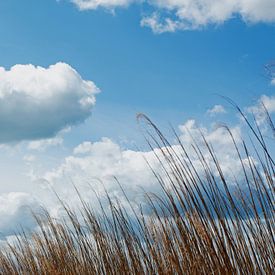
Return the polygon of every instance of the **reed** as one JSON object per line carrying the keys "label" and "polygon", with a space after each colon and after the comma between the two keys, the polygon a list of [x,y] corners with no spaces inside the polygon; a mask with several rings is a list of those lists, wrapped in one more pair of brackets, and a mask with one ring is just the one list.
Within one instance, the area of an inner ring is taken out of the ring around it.
{"label": "reed", "polygon": [[[0,251],[0,273],[9,275],[18,274],[49,274],[53,275],[62,274],[274,274],[275,262],[275,231],[274,223],[275,213],[274,162],[270,148],[274,142],[274,125],[270,116],[266,111],[267,121],[273,136],[267,143],[259,126],[249,121],[239,108],[239,111],[247,125],[251,139],[238,145],[230,129],[224,126],[232,140],[243,175],[240,179],[236,177],[234,188],[225,175],[214,149],[201,133],[203,144],[194,142],[192,148],[203,169],[203,174],[193,162],[193,158],[176,133],[177,147],[170,143],[148,117],[139,114],[138,119],[146,123],[146,137],[150,148],[158,148],[156,155],[163,172],[152,171],[161,187],[164,194],[150,194],[145,192],[147,213],[145,216],[142,205],[139,209],[128,200],[131,211],[127,211],[118,201],[114,201],[106,194],[109,204],[108,214],[102,205],[100,215],[95,213],[90,205],[82,199],[82,209],[77,213],[61,201],[67,217],[58,221],[50,217],[45,209],[44,214],[35,215],[40,230],[30,235],[23,232],[16,242]],[[201,145],[211,155],[211,162],[205,159]]]}

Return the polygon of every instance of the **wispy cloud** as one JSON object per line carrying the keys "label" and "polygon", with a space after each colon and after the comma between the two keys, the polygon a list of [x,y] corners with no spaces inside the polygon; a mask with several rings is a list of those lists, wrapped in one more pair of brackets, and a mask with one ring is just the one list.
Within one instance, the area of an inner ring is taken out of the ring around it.
{"label": "wispy cloud", "polygon": [[213,108],[207,110],[207,114],[211,115],[209,116],[214,116],[218,114],[225,114],[226,112],[225,108],[221,105],[216,105],[214,106],[213,107]]}

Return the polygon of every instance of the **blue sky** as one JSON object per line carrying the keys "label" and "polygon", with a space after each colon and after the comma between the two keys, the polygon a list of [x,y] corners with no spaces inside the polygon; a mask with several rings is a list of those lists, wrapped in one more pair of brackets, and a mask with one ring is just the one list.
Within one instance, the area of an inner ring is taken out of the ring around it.
{"label": "blue sky", "polygon": [[[2,129],[9,131],[8,136],[17,135],[16,141],[3,138],[0,161],[3,171],[0,176],[0,194],[7,197],[10,192],[22,192],[34,200],[37,179],[60,168],[73,153],[74,149],[85,141],[99,142],[103,136],[108,138],[123,150],[135,148],[134,144],[140,145],[143,140],[137,129],[135,115],[140,112],[147,114],[160,125],[166,127],[169,121],[176,127],[193,119],[210,128],[213,121],[225,121],[235,127],[239,122],[231,108],[219,95],[230,97],[242,107],[256,106],[263,94],[271,112],[275,109],[274,88],[271,84],[272,78],[267,77],[264,66],[275,58],[275,5],[273,0],[254,1],[233,0],[235,4],[231,6],[224,1],[206,0],[205,6],[199,7],[188,0],[153,2],[103,0],[98,1],[88,0],[89,7],[85,6],[84,0],[30,0],[26,1],[10,0],[0,2],[0,66],[5,71],[18,64],[32,64],[29,73],[34,74],[39,66],[46,68],[59,62],[66,64],[55,73],[66,71],[69,77],[77,77],[74,72],[81,77],[78,88],[80,100],[86,88],[81,88],[85,80],[92,81],[101,92],[96,94],[93,89],[90,99],[96,98],[96,103],[91,104],[92,110],[79,106],[74,101],[74,91],[60,99],[57,94],[56,101],[43,105],[43,95],[39,96],[41,112],[33,112],[34,105],[23,97],[16,109],[8,98],[0,98],[0,103],[11,109],[4,112]],[[11,78],[2,77],[12,88],[8,92],[15,93],[17,89],[29,90],[18,84],[25,76],[23,67],[22,72]],[[58,116],[64,111],[64,118],[58,126],[51,122],[51,114]],[[8,202],[18,212],[24,201],[24,197],[17,204],[9,197]],[[207,111],[216,105],[222,105],[225,110],[215,112],[215,118]],[[44,87],[49,82],[55,88],[50,92],[60,91],[51,82],[51,78],[47,78],[46,84],[37,83],[37,87]],[[14,131],[9,130],[9,121],[17,125]],[[31,124],[34,115],[38,115],[36,124]],[[109,144],[106,140],[101,143],[108,148]],[[0,93],[7,87],[0,85]],[[16,118],[17,110],[22,119]],[[25,130],[27,137],[22,139]],[[32,90],[34,98],[37,91]],[[29,118],[31,125],[26,126]]]}
{"label": "blue sky", "polygon": [[0,33],[2,38],[0,44],[1,50],[0,54],[1,66],[8,68],[15,64],[31,64],[45,66],[61,61],[68,63],[79,72],[84,79],[92,79],[102,91],[98,98],[97,108],[128,107],[134,112],[163,109],[171,112],[171,118],[177,116],[179,112],[184,112],[187,116],[201,114],[214,103],[219,100],[215,94],[230,96],[241,104],[248,104],[255,99],[264,91],[269,92],[268,82],[264,75],[263,66],[274,58],[275,39],[275,29],[273,24],[254,24],[249,26],[239,19],[229,20],[220,25],[208,26],[196,31],[181,31],[159,35],[153,34],[149,28],[140,27],[141,10],[146,8],[138,5],[115,10],[115,15],[101,9],[81,12],[69,1],[42,0],[18,1],[0,1],[1,19]]}

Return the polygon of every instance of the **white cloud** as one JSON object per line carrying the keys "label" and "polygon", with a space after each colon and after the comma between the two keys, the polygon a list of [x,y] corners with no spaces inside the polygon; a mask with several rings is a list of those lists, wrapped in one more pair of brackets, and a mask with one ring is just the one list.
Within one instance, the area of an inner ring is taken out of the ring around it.
{"label": "white cloud", "polygon": [[275,96],[269,96],[271,97],[264,95],[260,98],[260,100],[264,105],[266,108],[268,112],[273,113],[275,112]]}
{"label": "white cloud", "polygon": [[54,170],[45,174],[43,178],[52,185],[54,189],[66,199],[70,197],[70,201],[75,197],[73,189],[69,182],[72,182],[84,190],[83,194],[89,198],[94,197],[92,191],[87,183],[89,182],[93,188],[101,197],[105,195],[104,186],[111,196],[119,196],[122,200],[123,194],[119,191],[119,187],[113,177],[117,177],[129,195],[132,200],[138,199],[137,195],[142,193],[141,187],[146,188],[147,191],[159,190],[159,186],[144,159],[145,156],[152,164],[154,168],[158,169],[159,164],[155,161],[153,152],[148,152],[144,153],[139,151],[128,150],[124,150],[117,144],[107,138],[103,138],[99,141],[93,143],[89,142],[85,142],[81,144],[74,149],[74,155],[67,157],[61,166]]}
{"label": "white cloud", "polygon": [[[0,218],[4,217],[0,222],[0,230],[4,236],[11,234],[10,228],[15,228],[18,223],[34,229],[33,220],[26,217],[27,213],[27,204],[33,209],[38,209],[38,203],[47,207],[51,215],[58,218],[64,213],[60,204],[53,194],[52,189],[56,191],[61,199],[71,206],[76,208],[80,207],[80,202],[73,185],[74,183],[82,195],[84,200],[90,202],[92,206],[95,210],[99,210],[94,190],[102,200],[103,199],[103,205],[108,212],[108,202],[104,200],[105,194],[105,189],[112,198],[118,197],[122,204],[127,208],[127,202],[114,177],[118,179],[130,199],[133,203],[140,204],[144,203],[143,190],[157,194],[161,194],[161,188],[145,160],[149,162],[153,170],[161,175],[168,187],[169,181],[155,155],[156,154],[167,164],[162,155],[161,150],[157,149],[145,152],[124,149],[109,138],[103,138],[96,142],[85,141],[74,148],[73,153],[64,159],[61,165],[43,174],[35,174],[33,170],[31,174],[33,181],[32,194],[18,193],[3,194],[0,198]],[[233,175],[237,175],[240,182],[241,180],[242,169],[233,146],[230,136],[224,128],[212,128],[208,129],[204,127],[198,128],[195,120],[189,120],[184,124],[179,126],[180,132],[180,138],[199,173],[203,177],[204,171],[199,159],[192,149],[193,139],[199,144],[206,161],[213,170],[214,175],[218,176],[218,172],[215,168],[210,154],[205,147],[201,138],[201,133],[203,133],[207,141],[211,143],[216,151],[216,156],[219,160],[222,169],[226,178],[233,183],[234,179]],[[237,143],[241,142],[240,136],[241,132],[240,128],[237,126],[231,129],[232,133],[235,138]],[[183,156],[181,148],[178,144],[173,144],[173,150]],[[32,156],[26,156],[25,161],[32,161]],[[166,167],[169,172],[170,168],[168,164]]]}
{"label": "white cloud", "polygon": [[38,203],[30,194],[26,193],[16,192],[1,194],[0,197],[0,239],[4,238],[7,236],[12,235],[19,232],[19,226],[29,229],[35,229],[36,223],[31,213],[33,211],[38,211],[39,207],[40,207]]}
{"label": "white cloud", "polygon": [[[202,167],[199,159],[196,155],[192,148],[192,144],[194,144],[194,139],[199,147],[206,161],[210,167],[212,167],[215,176],[219,177],[219,174],[214,165],[212,157],[210,153],[206,147],[204,142],[201,135],[203,135],[206,141],[211,145],[214,150],[219,163],[222,168],[223,172],[229,183],[234,183],[234,175],[238,175],[239,180],[242,176],[242,168],[238,159],[237,153],[233,145],[232,139],[228,132],[226,128],[222,127],[215,127],[211,129],[207,129],[206,127],[198,127],[195,120],[188,120],[185,124],[179,126],[181,133],[180,138],[198,171],[202,174],[204,173],[204,168]],[[241,144],[241,129],[237,124],[235,127],[229,128],[235,140],[236,144]]]}
{"label": "white cloud", "polygon": [[155,33],[172,32],[179,30],[187,30],[200,28],[212,24],[221,24],[234,17],[239,16],[244,21],[248,23],[267,22],[265,23],[275,22],[275,0],[189,0],[154,0],[150,1],[128,0],[71,0],[79,9],[84,10],[94,9],[101,7],[108,9],[113,9],[117,7],[125,7],[135,2],[138,3],[145,3],[150,5],[156,10],[149,16],[144,16],[141,22],[141,25],[150,27]]}
{"label": "white cloud", "polygon": [[[97,142],[84,142],[76,147],[73,151],[74,155],[66,157],[60,166],[48,172],[40,178],[40,183],[46,187],[51,186],[59,194],[62,199],[74,206],[80,205],[71,182],[79,188],[85,199],[92,202],[96,209],[96,200],[90,186],[96,191],[100,198],[105,197],[105,188],[111,197],[117,197],[126,205],[125,199],[121,191],[114,178],[115,176],[123,186],[131,201],[138,203],[142,203],[143,199],[143,190],[160,194],[161,189],[149,167],[145,160],[149,162],[152,168],[155,172],[160,173],[169,186],[169,181],[162,169],[160,164],[155,155],[156,154],[166,163],[160,149],[145,152],[130,150],[124,150],[118,144],[107,138],[103,138]],[[201,137],[201,132],[204,134],[208,142],[212,144],[217,153],[217,157],[221,162],[221,166],[226,177],[233,182],[234,180],[233,174],[241,175],[241,164],[237,160],[237,155],[233,148],[233,143],[227,131],[223,128],[215,128],[211,129],[203,128],[198,129],[194,120],[189,120],[185,124],[180,126],[180,139],[185,146],[199,172],[203,175],[203,168],[198,158],[192,150],[193,141],[190,135],[202,145],[201,148],[205,158],[217,176],[218,174],[213,165],[212,157],[203,144]],[[241,142],[240,135],[240,127],[236,127],[231,129],[233,135],[237,143]],[[182,154],[180,146],[176,144],[172,146],[174,151]],[[54,210],[57,205],[52,205],[52,209],[53,213],[58,213],[58,210]],[[168,172],[170,167],[167,165]]]}
{"label": "white cloud", "polygon": [[254,114],[259,125],[263,124],[265,122],[266,118],[266,109],[270,115],[274,113],[275,111],[275,96],[272,96],[262,95],[256,104],[245,109],[248,113],[252,113]]}
{"label": "white cloud", "polygon": [[47,148],[49,147],[61,145],[63,144],[63,138],[58,136],[50,139],[45,139],[37,140],[29,142],[28,147],[28,149],[32,150],[43,151]]}
{"label": "white cloud", "polygon": [[215,116],[217,114],[222,114],[226,113],[226,112],[225,108],[221,105],[217,105],[213,106],[213,108],[207,110],[207,114],[209,114],[211,116]]}
{"label": "white cloud", "polygon": [[[76,154],[85,154],[91,152],[92,148],[93,148],[93,144],[90,142],[86,141],[80,144],[76,147],[75,147],[73,151],[75,155]],[[104,141],[104,138],[103,139]]]}
{"label": "white cloud", "polygon": [[104,8],[111,9],[118,7],[122,7],[127,6],[131,3],[137,1],[129,0],[71,0],[71,2],[75,4],[81,10],[92,10],[96,9],[100,7]]}
{"label": "white cloud", "polygon": [[162,19],[160,14],[156,12],[155,12],[149,16],[144,16],[141,21],[141,23],[140,23],[142,27],[147,27],[151,28],[153,32],[159,34],[167,32],[174,32],[178,30],[183,28],[183,25],[181,21],[179,20],[173,20],[170,18],[165,17],[167,18]]}
{"label": "white cloud", "polygon": [[0,143],[16,142],[24,140],[28,140],[45,139],[53,137],[60,131],[68,126],[77,124],[83,121],[90,116],[91,110],[95,102],[95,95],[99,90],[92,81],[83,80],[79,74],[72,67],[65,63],[57,63],[46,68],[30,65],[14,65],[9,71],[0,66],[0,126],[1,130],[0,137]]}
{"label": "white cloud", "polygon": [[37,158],[33,155],[25,155],[23,158],[24,161],[28,163],[31,163],[35,161],[36,159]]}

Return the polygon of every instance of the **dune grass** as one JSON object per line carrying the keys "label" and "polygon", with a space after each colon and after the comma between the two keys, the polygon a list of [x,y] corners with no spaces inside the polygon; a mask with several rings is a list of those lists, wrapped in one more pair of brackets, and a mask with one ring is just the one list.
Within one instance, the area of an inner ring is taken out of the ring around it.
{"label": "dune grass", "polygon": [[[203,173],[199,172],[177,134],[178,146],[176,150],[149,119],[141,114],[139,118],[146,122],[152,131],[147,132],[148,141],[151,147],[158,147],[162,156],[156,155],[166,176],[166,182],[157,171],[152,171],[163,190],[163,194],[145,194],[147,205],[146,215],[143,207],[138,208],[128,201],[131,211],[127,211],[118,201],[114,201],[106,194],[109,204],[108,211],[102,206],[100,215],[96,214],[87,202],[82,201],[81,214],[75,212],[62,201],[67,217],[60,221],[53,220],[46,211],[36,217],[40,230],[30,237],[26,234],[22,234],[15,243],[10,244],[0,252],[0,273],[9,275],[18,274],[166,274],[274,274],[275,260],[275,247],[274,162],[268,144],[274,145],[274,124],[267,112],[267,121],[271,130],[271,140],[266,142],[263,134],[257,125],[248,121],[239,109],[247,124],[251,139],[238,146],[228,127],[228,134],[232,139],[243,174],[241,179],[236,178],[234,189],[224,174],[215,152],[210,144],[202,137],[204,145],[211,157],[211,165],[204,157],[201,146],[194,141],[193,151],[203,168]],[[254,150],[252,159],[249,147]]]}

